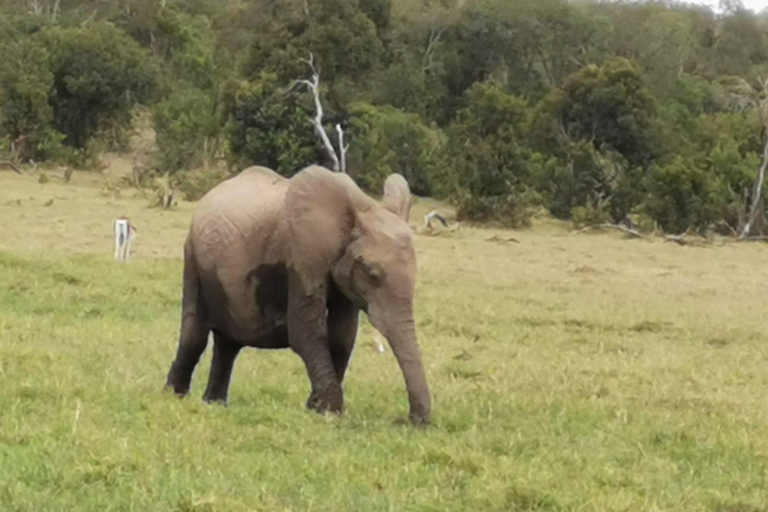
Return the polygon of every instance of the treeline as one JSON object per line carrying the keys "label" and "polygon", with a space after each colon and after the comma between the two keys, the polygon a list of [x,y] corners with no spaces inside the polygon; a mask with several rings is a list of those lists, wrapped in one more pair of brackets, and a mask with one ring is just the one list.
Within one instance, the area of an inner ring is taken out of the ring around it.
{"label": "treeline", "polygon": [[0,0],[0,130],[2,149],[23,162],[66,159],[83,165],[105,149],[126,145],[134,107],[140,104],[151,108],[158,148],[150,172],[170,175],[193,196],[216,181],[199,170],[225,160],[233,171],[252,164],[266,165],[286,175],[328,158],[309,120],[315,113],[312,96],[294,82],[311,76],[306,61],[311,54],[319,73],[327,134],[335,141],[337,123],[344,128],[349,171],[361,186],[377,193],[389,172],[403,173],[417,194],[450,199],[464,218],[522,226],[539,210],[580,223],[633,221],[674,233],[690,230],[740,233],[749,222],[753,234],[763,231],[764,187],[757,180],[768,150],[768,18],[745,11],[737,0],[726,2],[723,14],[675,2],[623,3],[569,2],[565,0],[71,0]]}

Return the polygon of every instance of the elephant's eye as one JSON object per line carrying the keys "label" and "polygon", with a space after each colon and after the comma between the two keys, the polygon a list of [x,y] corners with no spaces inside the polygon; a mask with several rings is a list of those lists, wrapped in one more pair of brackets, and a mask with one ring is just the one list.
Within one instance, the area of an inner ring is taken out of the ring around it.
{"label": "elephant's eye", "polygon": [[370,278],[374,283],[378,284],[383,280],[384,276],[383,268],[379,265],[374,263],[374,264],[369,265],[368,270],[368,274]]}

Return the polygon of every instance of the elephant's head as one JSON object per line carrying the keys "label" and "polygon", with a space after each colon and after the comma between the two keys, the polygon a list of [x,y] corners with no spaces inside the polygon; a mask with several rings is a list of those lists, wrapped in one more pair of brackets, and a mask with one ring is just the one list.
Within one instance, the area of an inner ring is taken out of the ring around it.
{"label": "elephant's head", "polygon": [[[410,208],[410,194],[405,181],[390,189],[398,191],[395,198],[388,189],[381,204],[364,194],[348,176],[315,166],[305,169],[291,179],[286,204],[291,235],[290,247],[292,264],[301,277],[307,293],[324,284],[330,278],[348,298],[366,312],[373,326],[386,337],[404,374],[409,396],[411,420],[415,423],[426,423],[430,420],[431,400],[416,335],[413,308],[414,289],[417,267],[411,231],[404,218]],[[408,209],[401,208],[403,194],[407,195]]]}

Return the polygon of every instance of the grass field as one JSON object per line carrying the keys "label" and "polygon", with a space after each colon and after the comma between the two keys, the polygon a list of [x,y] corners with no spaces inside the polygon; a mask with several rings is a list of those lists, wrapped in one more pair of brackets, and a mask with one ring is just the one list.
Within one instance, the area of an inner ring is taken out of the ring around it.
{"label": "grass field", "polygon": [[[228,408],[202,404],[210,354],[206,353],[185,401],[161,392],[175,349],[180,307],[181,248],[193,205],[182,204],[174,211],[149,210],[142,199],[103,197],[98,180],[77,174],[69,185],[0,173],[0,511],[687,511],[768,512],[768,328],[765,321],[768,247],[757,243],[685,248],[658,240],[625,240],[614,234],[569,234],[567,227],[544,221],[532,230],[513,233],[467,228],[440,236],[416,236],[420,270],[417,297],[417,324],[434,400],[434,422],[420,431],[401,424],[408,411],[403,381],[392,353],[377,354],[367,323],[359,340],[345,384],[347,414],[339,419],[305,411],[308,381],[300,359],[290,352],[245,351],[237,361]],[[112,262],[112,220],[123,213],[139,227],[132,261],[125,267]],[[499,241],[514,236],[520,243]]]}

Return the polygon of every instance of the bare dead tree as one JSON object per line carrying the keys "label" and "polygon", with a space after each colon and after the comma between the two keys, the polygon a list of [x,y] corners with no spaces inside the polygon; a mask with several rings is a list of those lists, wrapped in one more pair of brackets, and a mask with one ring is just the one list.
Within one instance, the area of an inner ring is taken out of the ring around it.
{"label": "bare dead tree", "polygon": [[761,224],[764,210],[763,199],[763,192],[765,181],[765,174],[768,167],[768,96],[768,79],[758,78],[758,87],[754,87],[741,77],[730,77],[723,82],[726,87],[727,97],[734,109],[741,112],[754,109],[757,113],[761,129],[761,138],[763,145],[760,164],[752,191],[752,195],[745,223],[738,234],[742,238],[749,236],[757,224]]}
{"label": "bare dead tree", "polygon": [[432,59],[440,41],[442,36],[446,29],[446,27],[442,27],[442,28],[430,30],[428,41],[422,60],[422,72],[426,73],[433,68],[434,64]]}
{"label": "bare dead tree", "polygon": [[303,60],[310,68],[312,75],[311,80],[297,80],[295,84],[305,85],[313,95],[315,107],[315,117],[311,119],[316,132],[320,138],[326,152],[332,163],[333,170],[336,172],[346,172],[341,163],[344,159],[345,151],[343,144],[343,132],[338,124],[336,128],[340,138],[340,148],[341,160],[337,154],[322,124],[324,114],[320,98],[320,76],[314,65],[313,55],[311,52],[308,60]]}

